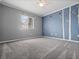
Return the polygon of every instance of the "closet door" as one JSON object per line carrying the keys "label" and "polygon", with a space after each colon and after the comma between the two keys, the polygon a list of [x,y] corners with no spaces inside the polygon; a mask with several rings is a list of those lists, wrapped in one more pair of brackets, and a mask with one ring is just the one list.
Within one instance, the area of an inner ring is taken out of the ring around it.
{"label": "closet door", "polygon": [[49,36],[59,38],[63,38],[62,32],[63,34],[62,29],[62,11],[57,11],[59,12],[56,12],[47,16],[43,17],[43,35],[45,36]]}
{"label": "closet door", "polygon": [[78,17],[78,9],[79,5],[74,5],[76,6],[72,6],[71,9],[71,40],[74,40],[79,41],[79,36],[78,38],[79,34],[79,30]]}
{"label": "closet door", "polygon": [[64,36],[67,41],[69,38],[69,8],[65,8],[67,9],[64,9]]}

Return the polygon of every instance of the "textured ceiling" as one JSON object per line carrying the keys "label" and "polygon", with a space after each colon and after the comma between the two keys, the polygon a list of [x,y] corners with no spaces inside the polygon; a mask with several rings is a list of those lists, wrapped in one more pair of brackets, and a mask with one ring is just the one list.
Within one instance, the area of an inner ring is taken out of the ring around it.
{"label": "textured ceiling", "polygon": [[44,16],[52,13],[67,7],[70,6],[74,5],[78,3],[79,3],[79,0],[47,0],[48,2],[48,4],[44,7],[42,8],[38,6],[38,0],[2,0],[2,3],[7,5],[10,6],[16,7],[21,9],[35,14],[40,16]]}

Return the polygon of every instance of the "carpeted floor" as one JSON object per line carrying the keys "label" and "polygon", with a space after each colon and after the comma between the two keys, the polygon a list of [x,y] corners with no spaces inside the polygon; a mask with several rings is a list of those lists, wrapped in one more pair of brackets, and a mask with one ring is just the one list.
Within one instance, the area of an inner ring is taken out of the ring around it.
{"label": "carpeted floor", "polygon": [[37,38],[35,39],[27,40],[19,41],[15,42],[7,43],[0,45],[0,55],[1,57],[0,58],[3,59],[79,59],[79,43],[74,43],[66,41],[61,40],[57,40],[44,38]]}

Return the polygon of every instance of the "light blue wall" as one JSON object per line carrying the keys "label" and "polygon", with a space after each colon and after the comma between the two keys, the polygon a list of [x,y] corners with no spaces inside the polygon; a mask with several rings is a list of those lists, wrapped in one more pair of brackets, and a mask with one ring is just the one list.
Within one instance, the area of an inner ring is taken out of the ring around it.
{"label": "light blue wall", "polygon": [[71,36],[72,40],[78,40],[79,42],[79,38],[76,36],[79,35],[79,30],[78,25],[79,27],[78,22],[78,7],[79,5],[74,5],[76,6],[72,6],[71,9]]}
{"label": "light blue wall", "polygon": [[57,12],[53,14],[43,17],[43,35],[47,36],[51,36],[55,37],[62,38],[62,11],[58,11],[60,12]]}
{"label": "light blue wall", "polygon": [[65,32],[64,36],[65,34],[65,39],[69,39],[69,8],[65,8],[67,9],[64,9],[64,34]]}
{"label": "light blue wall", "polygon": [[[62,10],[51,14],[44,17],[43,18],[43,35],[46,36],[50,36],[60,38],[64,37],[63,36],[63,31],[62,24],[63,26],[62,21]],[[71,8],[71,12],[69,12],[69,8],[64,9],[63,8],[64,12],[64,31],[65,39],[69,40],[69,13],[71,13],[71,40],[79,40],[79,38],[77,36],[79,35],[79,31],[78,18],[78,10],[79,4],[76,5],[71,7],[70,8]]]}

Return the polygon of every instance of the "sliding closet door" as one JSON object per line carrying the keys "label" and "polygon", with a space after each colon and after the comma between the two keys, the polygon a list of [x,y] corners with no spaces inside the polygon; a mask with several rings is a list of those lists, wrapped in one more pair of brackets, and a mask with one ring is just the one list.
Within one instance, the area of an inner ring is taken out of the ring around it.
{"label": "sliding closet door", "polygon": [[67,9],[64,9],[64,35],[65,39],[67,39],[68,41],[69,37],[69,8],[65,8]]}
{"label": "sliding closet door", "polygon": [[49,28],[49,24],[50,20],[49,22],[49,16],[46,16],[41,19],[43,19],[42,22],[42,29],[43,27],[42,32],[43,36],[50,36],[50,29],[47,28]]}
{"label": "sliding closet door", "polygon": [[78,38],[79,33],[79,29],[78,18],[78,9],[79,5],[74,5],[76,6],[72,6],[71,9],[71,40],[74,40],[79,41],[79,36]]}
{"label": "sliding closet door", "polygon": [[63,37],[63,33],[62,30],[63,32],[62,25],[62,11],[58,11],[58,12],[51,14],[47,16],[43,17],[43,35],[45,36],[49,36],[58,38],[62,38]]}
{"label": "sliding closet door", "polygon": [[60,38],[65,38],[63,39],[70,40],[79,41],[79,4],[76,5],[68,8],[67,8],[61,11],[56,12],[47,16],[43,17],[43,35],[46,36],[50,36]]}

